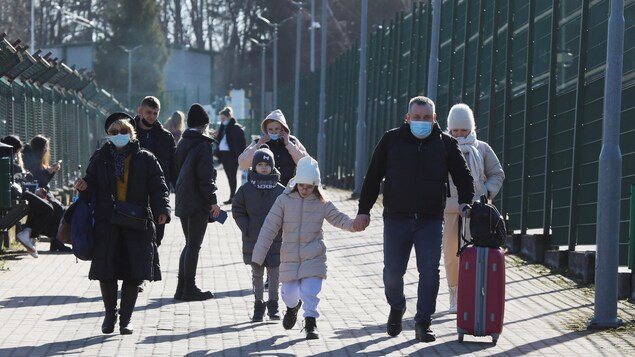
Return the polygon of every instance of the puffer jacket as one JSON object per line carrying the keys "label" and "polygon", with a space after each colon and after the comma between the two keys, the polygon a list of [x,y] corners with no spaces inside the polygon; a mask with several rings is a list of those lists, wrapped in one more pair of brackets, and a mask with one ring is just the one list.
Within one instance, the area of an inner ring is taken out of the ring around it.
{"label": "puffer jacket", "polygon": [[[483,186],[486,192],[475,192],[474,196],[474,200],[478,200],[482,195],[486,195],[491,201],[498,193],[502,186],[505,175],[499,160],[491,147],[485,142],[479,140],[478,143],[477,149],[484,160],[484,172],[486,179],[482,186]],[[450,179],[450,190],[451,194],[446,203],[445,213],[458,213],[459,208],[457,188]],[[481,175],[473,175],[475,180]]]}
{"label": "puffer jacket", "polygon": [[270,246],[281,228],[283,232],[280,256],[281,262],[279,272],[280,282],[285,283],[309,277],[327,278],[327,266],[326,247],[324,243],[322,226],[325,219],[333,226],[353,232],[353,220],[344,213],[338,210],[332,202],[323,202],[314,194],[304,199],[296,192],[292,192],[293,186],[289,186],[277,199],[270,211],[261,230],[252,255],[252,261],[257,264],[262,265]]}
{"label": "puffer jacket", "polygon": [[[88,279],[95,280],[126,279],[157,281],[161,279],[161,274],[155,234],[155,225],[148,220],[148,230],[141,232],[115,226],[110,223],[113,207],[113,199],[117,194],[114,161],[110,152],[111,143],[107,142],[92,155],[84,179],[89,187],[80,193],[80,198],[89,202],[94,192],[94,253]],[[129,166],[128,181],[126,193],[126,202],[149,209],[155,219],[162,213],[169,218],[171,211],[169,203],[169,192],[159,163],[153,154],[140,148],[138,141],[129,143],[131,159]]]}
{"label": "puffer jacket", "polygon": [[177,179],[175,189],[175,215],[179,217],[186,217],[198,212],[207,212],[213,204],[217,203],[216,193],[217,188],[216,183],[216,171],[213,164],[213,139],[193,129],[188,129],[184,133],[176,148],[175,161],[177,173]]}
{"label": "puffer jacket", "polygon": [[[279,180],[280,175],[276,172],[269,175],[260,175],[250,170],[249,175],[251,179],[238,189],[233,200],[232,209],[232,215],[242,233],[242,244],[243,260],[245,264],[251,264],[253,250],[266,217],[278,196],[282,194],[285,188],[279,183],[274,187],[270,189],[259,189],[250,181],[254,177],[270,177],[275,180]],[[269,267],[276,267],[280,265],[280,250],[282,242],[282,235],[278,232],[268,251],[263,265]]]}

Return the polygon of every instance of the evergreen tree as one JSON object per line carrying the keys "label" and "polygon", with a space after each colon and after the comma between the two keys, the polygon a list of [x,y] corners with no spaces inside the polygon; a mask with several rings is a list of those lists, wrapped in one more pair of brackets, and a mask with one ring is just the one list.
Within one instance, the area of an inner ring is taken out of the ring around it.
{"label": "evergreen tree", "polygon": [[111,34],[97,44],[95,51],[95,77],[101,87],[109,91],[127,105],[128,75],[128,54],[121,47],[130,49],[142,45],[132,53],[132,108],[146,95],[158,95],[163,91],[164,69],[168,55],[166,44],[166,37],[160,21],[161,6],[156,0],[119,0],[106,7],[104,15]]}

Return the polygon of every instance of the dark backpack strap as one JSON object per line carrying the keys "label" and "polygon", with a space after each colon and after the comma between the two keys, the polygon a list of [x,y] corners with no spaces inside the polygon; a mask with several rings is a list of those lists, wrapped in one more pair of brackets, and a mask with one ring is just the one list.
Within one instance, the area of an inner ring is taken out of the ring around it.
{"label": "dark backpack strap", "polygon": [[[466,237],[466,227],[467,223],[466,218],[462,217],[460,217],[458,221],[458,240],[457,255],[458,257],[467,246],[468,245],[472,243],[472,242],[467,240]],[[465,245],[462,244],[465,243]]]}

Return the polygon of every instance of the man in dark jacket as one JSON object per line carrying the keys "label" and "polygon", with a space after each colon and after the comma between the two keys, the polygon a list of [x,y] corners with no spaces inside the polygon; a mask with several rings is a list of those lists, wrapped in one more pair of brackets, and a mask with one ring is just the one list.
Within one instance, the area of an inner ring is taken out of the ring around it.
{"label": "man in dark jacket", "polygon": [[201,245],[204,238],[210,214],[217,218],[221,210],[217,203],[216,190],[216,171],[213,164],[213,139],[207,135],[207,128],[209,124],[209,116],[200,104],[196,103],[190,107],[187,117],[188,129],[184,132],[176,150],[175,161],[177,173],[175,212],[176,216],[180,217],[186,243],[180,257],[177,289],[173,299],[187,301],[199,301],[213,298],[214,294],[209,291],[202,291],[195,285],[195,278]]}
{"label": "man in dark jacket", "polygon": [[237,183],[238,157],[246,149],[246,141],[244,135],[244,131],[241,125],[237,123],[233,115],[233,110],[229,107],[225,107],[219,113],[221,120],[221,125],[217,133],[216,139],[219,142],[217,154],[229,181],[230,187],[230,195],[229,200],[222,203],[226,204],[231,204],[237,188]]}
{"label": "man in dark jacket", "polygon": [[466,214],[473,197],[473,180],[456,140],[442,132],[436,121],[434,102],[428,98],[421,96],[410,100],[405,122],[400,127],[387,131],[376,146],[361,190],[358,213],[353,226],[358,230],[367,227],[370,221],[370,211],[379,194],[381,181],[385,178],[383,193],[384,201],[384,267],[383,276],[386,297],[391,308],[387,325],[387,333],[391,336],[396,336],[402,331],[402,317],[406,310],[403,279],[413,245],[416,253],[416,260],[419,277],[415,335],[417,340],[425,342],[435,341],[435,336],[430,328],[432,315],[435,311],[439,284],[439,268],[443,227],[443,217],[448,188],[448,172],[458,190],[458,200],[461,211]]}
{"label": "man in dark jacket", "polygon": [[[160,112],[160,101],[155,96],[147,96],[142,101],[137,110],[138,114],[135,118],[135,130],[141,147],[154,154],[158,160],[165,176],[165,180],[168,185],[173,187],[176,182],[176,178],[174,174],[174,163],[175,143],[172,134],[162,126],[160,122],[157,120]],[[161,244],[164,235],[165,225],[161,225],[157,224],[157,245]]]}

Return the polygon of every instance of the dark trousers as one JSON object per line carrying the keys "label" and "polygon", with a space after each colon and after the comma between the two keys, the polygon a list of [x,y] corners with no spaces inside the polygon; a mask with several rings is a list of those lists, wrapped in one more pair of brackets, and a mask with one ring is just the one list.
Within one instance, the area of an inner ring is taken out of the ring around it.
{"label": "dark trousers", "polygon": [[181,217],[181,224],[185,236],[186,244],[182,251],[180,256],[178,277],[185,279],[194,279],[196,275],[197,264],[199,257],[199,253],[205,234],[208,223],[208,219],[209,213],[205,212],[198,212],[186,217]]}
{"label": "dark trousers", "polygon": [[29,205],[29,210],[27,220],[25,226],[32,229],[31,236],[36,237],[42,234],[51,238],[52,247],[56,247],[63,246],[63,244],[55,239],[59,225],[59,223],[64,213],[64,209],[61,203],[55,199],[52,195],[49,195],[48,200],[39,197],[28,191],[23,194]]}
{"label": "dark trousers", "polygon": [[219,151],[219,159],[221,162],[228,179],[230,187],[230,198],[233,198],[236,191],[237,185],[237,178],[238,162],[237,160],[230,151]]}
{"label": "dark trousers", "polygon": [[384,218],[384,264],[383,277],[387,301],[391,307],[400,310],[406,308],[406,301],[404,293],[404,279],[411,251],[414,245],[416,256],[416,264],[419,275],[417,294],[417,311],[415,317],[415,322],[430,322],[435,310],[440,278],[439,271],[443,230],[443,219],[409,218]]}

